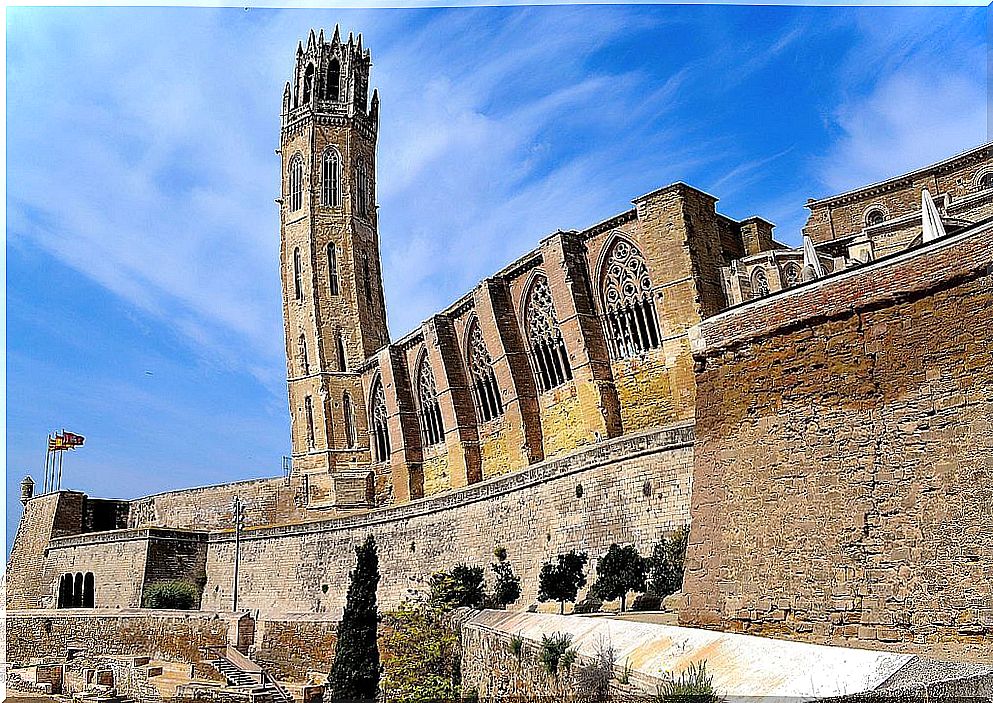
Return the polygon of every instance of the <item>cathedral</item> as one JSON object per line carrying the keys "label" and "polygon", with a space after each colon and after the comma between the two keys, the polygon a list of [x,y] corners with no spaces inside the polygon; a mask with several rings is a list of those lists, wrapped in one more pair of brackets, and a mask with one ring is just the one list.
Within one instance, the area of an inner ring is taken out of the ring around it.
{"label": "cathedral", "polygon": [[[737,220],[719,212],[717,197],[680,181],[632,198],[631,207],[580,230],[558,230],[398,339],[390,339],[383,286],[376,193],[380,100],[370,85],[371,53],[362,40],[314,31],[296,48],[280,114],[280,259],[292,460],[284,475],[125,499],[97,498],[70,489],[35,493],[30,478],[21,486],[24,509],[7,566],[7,608],[19,613],[15,632],[26,651],[48,632],[34,619],[58,610],[120,611],[141,620],[149,587],[178,580],[195,585],[201,613],[237,612],[252,621],[332,628],[344,603],[354,546],[371,533],[379,544],[382,607],[398,604],[439,569],[490,562],[496,548],[508,555],[521,580],[520,610],[535,605],[541,565],[568,549],[589,552],[591,570],[610,544],[630,544],[646,555],[667,531],[690,525],[681,625],[765,633],[824,643],[864,639],[926,649],[931,642],[989,646],[993,632],[989,577],[980,561],[956,558],[964,543],[993,550],[981,490],[992,444],[993,385],[989,273],[993,264],[993,143],[873,184],[805,202],[810,215],[794,249],[775,240],[773,223],[757,215]],[[924,572],[944,574],[966,593],[950,607],[919,577]],[[65,638],[107,639],[91,619],[67,619]],[[940,522],[948,516],[969,539],[962,542]]]}

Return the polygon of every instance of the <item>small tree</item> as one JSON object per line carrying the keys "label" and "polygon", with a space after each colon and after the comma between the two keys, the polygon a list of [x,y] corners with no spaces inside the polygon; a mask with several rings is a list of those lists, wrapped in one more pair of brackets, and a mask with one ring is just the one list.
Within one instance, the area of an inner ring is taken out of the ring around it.
{"label": "small tree", "polygon": [[556,562],[547,562],[543,564],[539,576],[539,590],[538,599],[543,602],[551,600],[560,602],[560,613],[564,613],[564,601],[575,601],[579,590],[586,584],[586,578],[584,572],[584,567],[588,559],[586,553],[572,550],[567,553],[558,555]]}
{"label": "small tree", "polygon": [[621,599],[621,612],[625,612],[626,596],[629,591],[644,592],[646,585],[646,575],[649,565],[648,560],[641,556],[633,545],[620,546],[616,543],[611,545],[597,566],[597,579],[591,590],[600,598],[604,600]]}
{"label": "small tree", "polygon": [[445,609],[464,607],[478,608],[482,605],[484,597],[484,572],[482,567],[470,567],[464,564],[459,564],[449,572],[437,572],[432,575],[430,582],[430,598],[431,602]]}
{"label": "small tree", "polygon": [[662,540],[654,546],[652,555],[649,560],[650,564],[647,586],[648,592],[658,596],[663,599],[681,589],[683,580],[685,556],[689,532],[689,527],[683,527],[663,536]]}
{"label": "small tree", "polygon": [[328,691],[330,700],[374,700],[377,695],[380,673],[377,633],[378,616],[376,592],[380,578],[378,567],[378,554],[374,537],[370,534],[361,546],[356,547],[356,567],[350,574],[350,582],[346,599],[346,604],[338,630],[334,660],[328,678]]}
{"label": "small tree", "polygon": [[514,572],[507,558],[506,549],[499,548],[493,551],[498,561],[492,564],[491,568],[495,575],[493,593],[491,599],[496,607],[504,608],[519,599],[521,592],[520,579]]}

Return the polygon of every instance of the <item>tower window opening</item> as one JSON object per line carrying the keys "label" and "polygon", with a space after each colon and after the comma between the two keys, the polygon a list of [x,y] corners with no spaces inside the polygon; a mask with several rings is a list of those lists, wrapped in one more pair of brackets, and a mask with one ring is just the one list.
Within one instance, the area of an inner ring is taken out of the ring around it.
{"label": "tower window opening", "polygon": [[487,422],[503,414],[503,407],[498,386],[496,382],[491,359],[477,319],[473,319],[470,324],[468,338],[468,358],[470,374],[472,379],[471,392],[479,421]]}
{"label": "tower window opening", "polygon": [[307,427],[307,442],[309,448],[314,448],[316,444],[315,439],[313,404],[312,397],[308,395],[305,398],[305,411]]}
{"label": "tower window opening", "polygon": [[344,392],[342,400],[346,447],[350,449],[355,448],[357,442],[357,438],[355,424],[353,403],[349,392]]}
{"label": "tower window opening", "polygon": [[306,338],[304,334],[301,334],[298,341],[299,353],[302,372],[305,376],[310,373],[310,367],[308,355]]}
{"label": "tower window opening", "polygon": [[601,283],[601,291],[604,314],[603,325],[611,357],[615,359],[630,358],[661,346],[661,337],[650,277],[643,255],[634,244],[619,238],[611,247],[604,265]]}
{"label": "tower window opening", "polygon": [[311,102],[313,91],[313,85],[315,69],[313,63],[309,63],[305,71],[303,93],[303,101],[305,104]]}
{"label": "tower window opening", "polygon": [[302,270],[300,249],[294,247],[293,258],[294,288],[294,296],[296,300],[302,300],[303,292]]}
{"label": "tower window opening", "polygon": [[340,285],[338,269],[338,263],[337,248],[335,242],[330,242],[327,246],[328,274],[328,283],[329,295],[336,296],[340,294]]}
{"label": "tower window opening", "polygon": [[339,330],[336,334],[335,343],[336,341],[336,351],[339,371],[343,372],[347,371],[347,359],[342,331]]}
{"label": "tower window opening", "polygon": [[547,278],[543,275],[537,275],[533,281],[529,293],[525,316],[531,360],[537,386],[541,393],[556,387],[572,379],[572,371],[552,301]]}
{"label": "tower window opening", "polygon": [[418,384],[419,416],[422,446],[432,446],[438,444],[444,439],[444,427],[437,394],[434,376],[425,354],[421,358],[417,373]]}
{"label": "tower window opening", "polygon": [[388,428],[388,414],[384,390],[381,380],[377,377],[374,383],[372,394],[372,404],[370,415],[372,422],[372,442],[374,453],[374,459],[378,464],[389,460],[391,452],[390,440]]}
{"label": "tower window opening", "polygon": [[336,149],[329,147],[324,153],[322,161],[322,205],[330,207],[336,207],[340,206],[340,171],[341,159]]}
{"label": "tower window opening", "polygon": [[303,160],[301,156],[297,155],[291,159],[289,171],[289,185],[290,197],[289,199],[290,211],[296,211],[302,208],[303,202]]}
{"label": "tower window opening", "polygon": [[325,96],[328,100],[335,101],[339,101],[340,85],[340,63],[336,57],[331,59],[328,75],[328,79]]}

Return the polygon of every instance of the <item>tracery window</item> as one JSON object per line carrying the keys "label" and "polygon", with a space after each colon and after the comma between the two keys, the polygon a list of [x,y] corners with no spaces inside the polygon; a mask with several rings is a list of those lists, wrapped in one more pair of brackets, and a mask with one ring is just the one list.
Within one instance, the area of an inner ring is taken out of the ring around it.
{"label": "tracery window", "polygon": [[305,411],[307,427],[307,439],[308,447],[313,448],[315,444],[314,417],[313,412],[313,404],[312,397],[308,395],[305,398]]}
{"label": "tracery window", "polygon": [[350,449],[355,447],[357,443],[357,439],[354,414],[354,409],[351,397],[349,393],[345,392],[342,399],[346,447]]}
{"label": "tracery window", "polygon": [[299,154],[294,156],[291,160],[289,168],[289,206],[290,211],[296,211],[302,208],[303,200],[303,159]]}
{"label": "tracery window", "polygon": [[469,325],[468,342],[468,362],[472,383],[471,390],[478,417],[481,422],[486,422],[503,414],[503,408],[498,386],[495,379],[491,358],[482,335],[478,320],[474,319]]}
{"label": "tracery window", "polygon": [[790,262],[784,265],[784,284],[786,288],[797,286],[801,281],[801,267],[796,263]]}
{"label": "tracery window", "polygon": [[340,294],[340,284],[338,268],[338,261],[337,248],[335,242],[329,242],[327,246],[328,274],[328,283],[329,295],[336,296]]}
{"label": "tracery window", "polygon": [[611,356],[615,359],[629,358],[661,346],[661,337],[652,289],[652,285],[644,258],[636,246],[623,239],[618,239],[612,246],[604,264],[601,285],[601,289],[604,312],[604,328]]}
{"label": "tracery window", "polygon": [[751,276],[752,299],[756,299],[768,295],[770,292],[767,276],[764,269],[760,266],[755,269]]}
{"label": "tracery window", "polygon": [[340,183],[341,159],[335,147],[330,147],[325,150],[322,161],[322,205],[330,207],[338,207],[340,203]]}
{"label": "tracery window", "polygon": [[391,450],[387,418],[388,418],[385,394],[381,380],[377,377],[373,386],[370,415],[372,427],[372,442],[374,454],[374,458],[377,463],[389,461]]}
{"label": "tracery window", "polygon": [[303,286],[302,279],[302,269],[300,249],[298,247],[293,250],[293,264],[294,286],[294,295],[296,300],[302,300],[302,290]]}
{"label": "tracery window", "polygon": [[865,224],[867,227],[877,225],[881,223],[885,220],[886,214],[882,208],[878,207],[874,207],[868,211],[865,217]]}
{"label": "tracery window", "polygon": [[572,372],[561,331],[558,325],[547,278],[540,274],[533,279],[526,306],[525,318],[531,357],[537,385],[541,393],[560,385],[572,379]]}
{"label": "tracery window", "polygon": [[330,62],[326,92],[327,99],[334,101],[339,100],[340,82],[340,64],[336,56]]}
{"label": "tracery window", "polygon": [[431,446],[439,443],[443,440],[444,432],[442,417],[438,400],[434,376],[425,354],[420,361],[417,376],[417,392],[419,403],[419,416],[422,446]]}
{"label": "tracery window", "polygon": [[305,375],[310,373],[310,367],[306,339],[305,334],[300,334],[298,342],[298,347],[302,372]]}

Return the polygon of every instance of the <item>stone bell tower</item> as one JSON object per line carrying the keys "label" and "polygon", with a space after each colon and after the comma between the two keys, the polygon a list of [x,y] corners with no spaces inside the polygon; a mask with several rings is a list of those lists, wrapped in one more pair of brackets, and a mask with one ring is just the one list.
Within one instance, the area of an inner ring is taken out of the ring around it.
{"label": "stone bell tower", "polygon": [[366,358],[389,341],[383,294],[375,196],[379,99],[376,91],[369,100],[370,52],[362,47],[362,37],[341,39],[337,25],[330,41],[310,30],[306,47],[298,43],[293,74],[283,93],[281,120],[281,271],[294,474],[307,474],[311,503],[343,504],[362,503],[360,485],[370,464],[367,407],[358,370]]}

